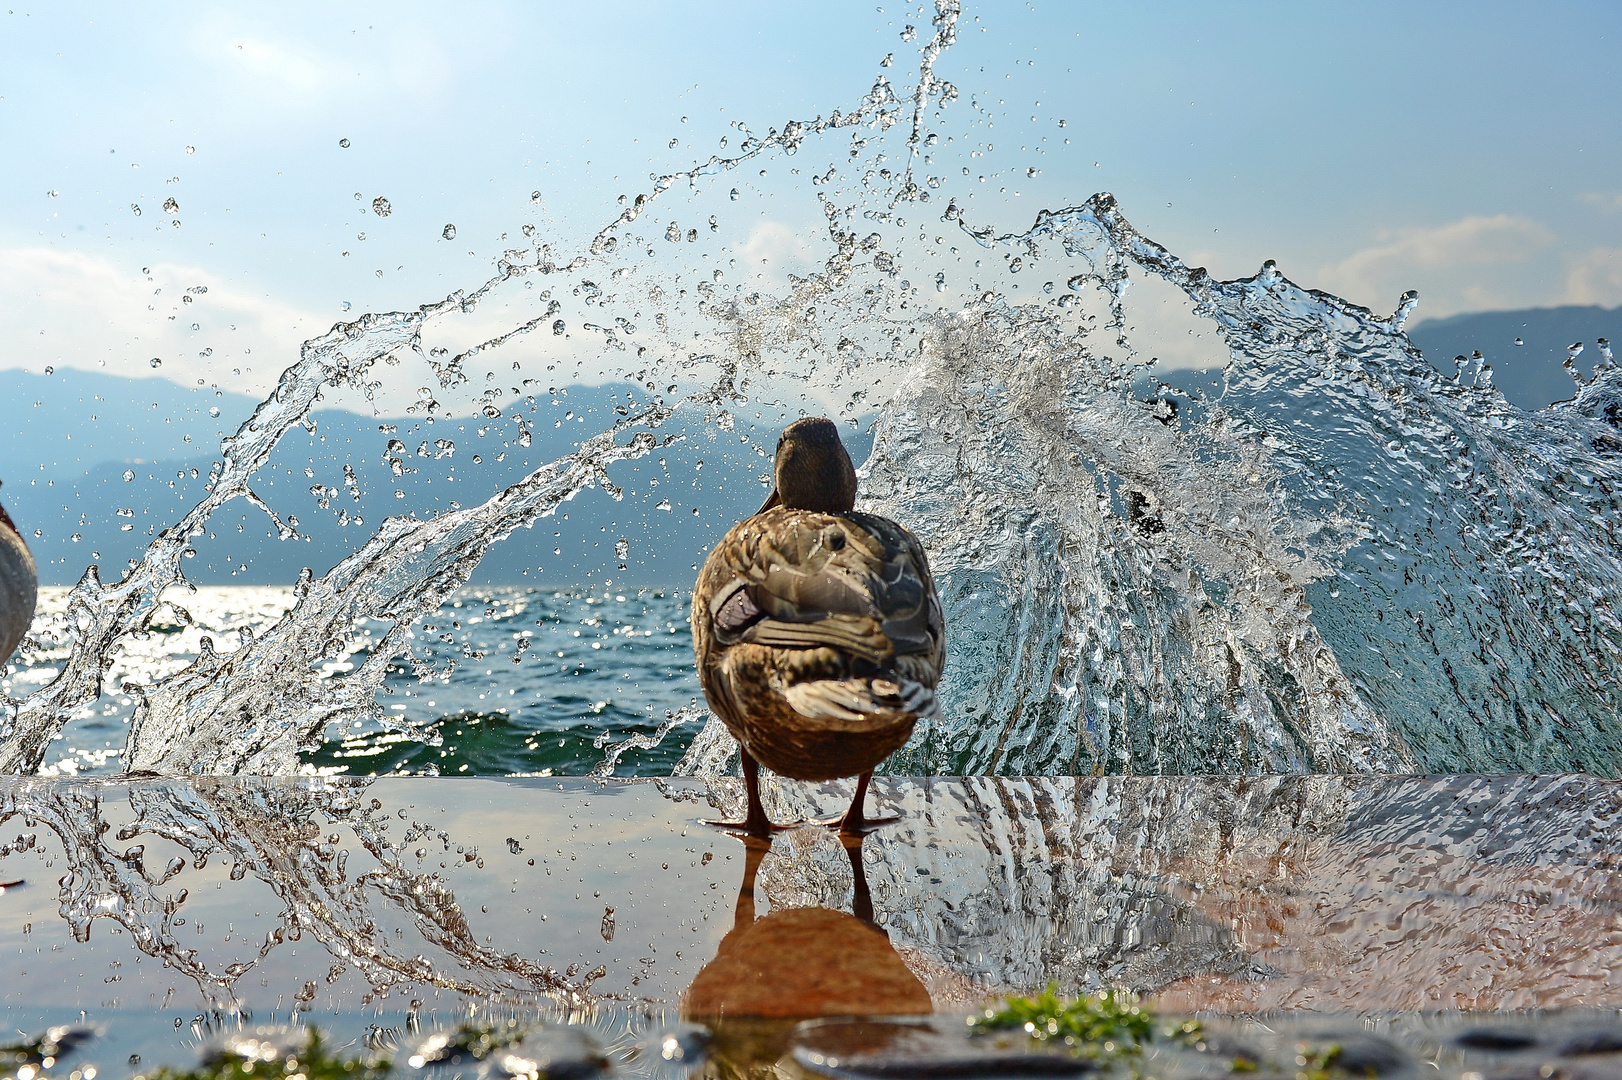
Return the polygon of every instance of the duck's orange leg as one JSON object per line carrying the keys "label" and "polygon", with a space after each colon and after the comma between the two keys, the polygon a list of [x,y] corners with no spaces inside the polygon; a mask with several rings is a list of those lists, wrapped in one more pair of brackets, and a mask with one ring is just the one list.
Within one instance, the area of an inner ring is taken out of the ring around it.
{"label": "duck's orange leg", "polygon": [[759,765],[747,750],[740,745],[739,751],[745,783],[747,802],[746,817],[741,821],[702,820],[702,824],[769,839],[774,830],[791,829],[795,825],[776,825],[770,821],[764,810],[759,791]]}
{"label": "duck's orange leg", "polygon": [[880,818],[866,818],[864,811],[864,804],[872,771],[868,770],[860,775],[854,797],[848,810],[842,818],[832,819],[822,823],[830,826],[837,825],[841,834],[852,836],[862,836],[880,826],[901,820],[898,815],[893,815]]}

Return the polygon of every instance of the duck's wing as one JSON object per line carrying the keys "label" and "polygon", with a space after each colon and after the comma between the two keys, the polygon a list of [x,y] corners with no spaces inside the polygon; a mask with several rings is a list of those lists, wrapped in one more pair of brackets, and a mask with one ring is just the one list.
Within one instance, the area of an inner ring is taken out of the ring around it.
{"label": "duck's wing", "polygon": [[743,642],[794,650],[829,649],[848,660],[849,674],[860,677],[899,673],[935,685],[944,648],[941,611],[922,548],[908,531],[885,518],[857,513],[836,515],[777,508],[741,523],[716,552],[725,565],[705,567],[720,572],[708,579],[708,610],[716,642],[724,646]]}

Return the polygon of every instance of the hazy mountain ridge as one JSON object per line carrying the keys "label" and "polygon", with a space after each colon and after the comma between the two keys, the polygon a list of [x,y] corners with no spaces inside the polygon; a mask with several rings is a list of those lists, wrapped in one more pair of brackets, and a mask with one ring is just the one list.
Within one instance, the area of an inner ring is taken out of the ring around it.
{"label": "hazy mountain ridge", "polygon": [[[508,405],[500,421],[375,417],[335,409],[314,413],[315,433],[299,428],[287,435],[254,490],[280,513],[297,518],[300,539],[280,542],[266,514],[244,503],[220,511],[185,569],[196,583],[287,584],[306,565],[321,573],[361,544],[386,515],[473,505],[605,428],[642,392],[630,385],[576,386]],[[134,379],[64,368],[50,375],[0,370],[0,396],[8,423],[0,426],[0,497],[23,530],[48,584],[71,584],[93,560],[112,576],[198,499],[223,435],[235,430],[258,403],[249,396],[175,384],[161,377]],[[728,525],[758,508],[769,463],[756,449],[773,445],[779,420],[774,412],[728,435],[684,411],[663,428],[683,440],[613,470],[623,501],[591,489],[531,529],[495,546],[479,567],[479,582],[573,584],[607,578],[622,584],[682,584]],[[1572,397],[1575,384],[1562,366],[1569,344],[1587,344],[1577,366],[1585,376],[1598,358],[1597,338],[1622,336],[1622,308],[1563,307],[1465,314],[1419,323],[1408,334],[1436,369],[1451,374],[1453,356],[1480,349],[1494,369],[1495,383],[1513,404],[1532,410]],[[858,463],[864,459],[872,438],[864,425],[846,438]],[[529,448],[518,444],[514,410],[521,412],[533,436]],[[385,448],[396,438],[406,445],[396,477]],[[613,546],[622,537],[629,548],[622,571]]]}
{"label": "hazy mountain ridge", "polygon": [[1494,371],[1494,383],[1510,402],[1525,409],[1539,409],[1574,396],[1576,384],[1563,368],[1568,346],[1582,341],[1586,348],[1577,361],[1578,370],[1586,377],[1600,357],[1595,341],[1604,336],[1615,342],[1622,338],[1622,308],[1607,309],[1596,306],[1566,306],[1495,312],[1470,313],[1421,322],[1409,330],[1409,337],[1436,369],[1452,375],[1454,357],[1480,350]]}
{"label": "hazy mountain ridge", "polygon": [[[286,435],[253,489],[283,517],[297,519],[298,540],[281,541],[265,513],[243,502],[216,513],[185,571],[196,583],[290,583],[304,565],[321,573],[363,543],[385,516],[474,505],[604,429],[642,397],[629,384],[565,387],[556,395],[509,403],[501,420],[370,416],[334,410],[313,413],[314,433],[298,427]],[[26,534],[47,584],[72,584],[93,561],[110,577],[143,552],[151,535],[174,521],[199,498],[227,422],[233,431],[256,404],[246,397],[197,393],[159,380],[129,380],[78,372],[65,389],[50,377],[4,372],[8,395],[21,388],[31,422],[5,432],[1,498]],[[555,515],[493,547],[480,566],[476,581],[560,585],[607,579],[623,585],[686,583],[703,556],[730,524],[759,507],[770,462],[747,439],[770,448],[779,422],[774,412],[763,417],[758,431],[740,419],[734,434],[718,431],[693,410],[681,410],[660,431],[680,440],[610,471],[625,494],[617,503],[600,489],[586,490]],[[859,461],[871,439],[851,431],[847,437]],[[523,415],[531,445],[521,446],[513,416]],[[613,552],[620,538],[628,544],[625,560]],[[394,438],[405,448],[390,455]]]}

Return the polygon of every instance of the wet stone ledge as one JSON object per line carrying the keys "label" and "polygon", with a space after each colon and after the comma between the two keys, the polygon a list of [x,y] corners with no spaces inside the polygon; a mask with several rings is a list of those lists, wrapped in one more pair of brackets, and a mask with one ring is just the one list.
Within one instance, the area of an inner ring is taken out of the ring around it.
{"label": "wet stone ledge", "polygon": [[[120,1079],[159,1063],[188,1068],[196,1048],[260,1025],[312,1024],[340,1046],[392,1055],[465,1019],[582,1022],[615,1070],[652,1060],[636,1047],[656,1036],[703,1042],[703,1058],[841,1075],[905,1075],[896,1053],[959,1069],[929,1039],[979,1055],[991,1044],[961,1037],[961,1018],[1010,993],[1116,987],[1147,996],[1165,1017],[1202,1016],[1207,1048],[1156,1044],[1142,1060],[1154,1076],[1227,1072],[1232,1066],[1292,1077],[1321,1067],[1361,1076],[1420,1068],[1492,1078],[1619,1075],[1614,1019],[1622,1004],[1622,919],[1617,880],[1622,786],[1590,777],[891,779],[876,783],[872,807],[901,818],[854,845],[810,825],[750,844],[699,822],[738,809],[737,782],[486,779],[206,778],[184,781],[0,780],[0,986],[12,1030],[89,1025],[97,1075]],[[849,786],[768,785],[768,808],[777,820],[825,816],[842,808]],[[875,1049],[831,1053],[814,1042],[857,1017],[924,1016]],[[1065,1060],[1002,1063],[998,1069],[1098,1069],[1097,1063],[1043,1046]],[[1357,1064],[1353,1037],[1400,1049],[1400,1061]],[[1339,1065],[1296,1045],[1340,1044]],[[1221,1018],[1265,1013],[1265,1025]]]}
{"label": "wet stone ledge", "polygon": [[370,1028],[362,1037],[338,1038],[316,1025],[256,1026],[233,1016],[227,1030],[159,1062],[111,1045],[102,1027],[60,1026],[0,1047],[0,1076],[22,1080],[100,1080],[121,1074],[148,1080],[455,1080],[565,1080],[750,1076],[847,1080],[972,1077],[1098,1077],[1102,1080],[1191,1080],[1247,1074],[1261,1080],[1579,1080],[1609,1080],[1622,1075],[1622,1023],[1613,1011],[1539,1015],[1403,1014],[1381,1018],[1286,1014],[1252,1017],[1156,1018],[1157,1035],[1123,1048],[1110,1041],[1036,1039],[1021,1029],[977,1033],[972,1023],[979,1014],[752,1022],[747,1040],[652,1010],[606,1005],[567,1015],[477,1016],[431,1031]]}

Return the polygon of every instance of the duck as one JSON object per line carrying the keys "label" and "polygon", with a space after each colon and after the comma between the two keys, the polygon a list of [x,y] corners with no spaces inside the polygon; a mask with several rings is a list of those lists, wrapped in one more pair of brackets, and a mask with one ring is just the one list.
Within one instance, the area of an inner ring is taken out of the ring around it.
{"label": "duck", "polygon": [[759,768],[802,782],[858,777],[854,798],[843,817],[823,823],[855,836],[894,819],[868,819],[863,808],[873,770],[908,740],[918,719],[938,715],[937,689],[946,655],[943,613],[923,547],[910,531],[890,519],[854,510],[858,478],[835,423],[824,416],[796,420],[782,431],[774,457],[774,487],[759,511],[732,527],[703,563],[693,592],[691,624],[698,673],[707,703],[738,743],[746,793],[745,819],[708,823],[759,837],[800,823],[773,825],[760,800]]}
{"label": "duck", "polygon": [[38,577],[36,564],[23,538],[4,508],[0,505],[0,670],[2,670],[31,625],[37,602]]}

